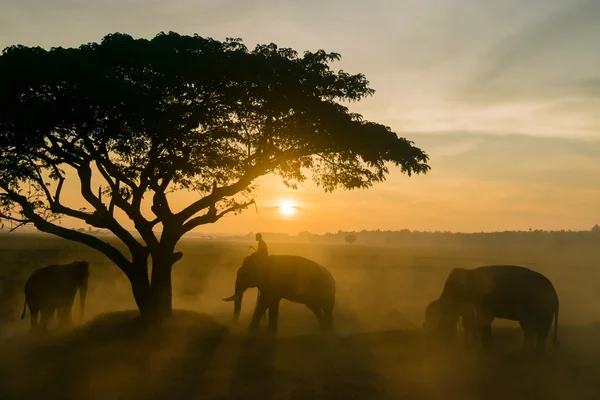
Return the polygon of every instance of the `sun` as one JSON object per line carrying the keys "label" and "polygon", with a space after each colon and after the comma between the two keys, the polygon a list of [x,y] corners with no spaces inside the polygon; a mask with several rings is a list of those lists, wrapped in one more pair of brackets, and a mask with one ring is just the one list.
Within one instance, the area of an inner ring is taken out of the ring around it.
{"label": "sun", "polygon": [[279,212],[282,216],[287,217],[291,217],[295,215],[297,211],[296,209],[296,205],[293,201],[285,200],[281,201],[278,207]]}

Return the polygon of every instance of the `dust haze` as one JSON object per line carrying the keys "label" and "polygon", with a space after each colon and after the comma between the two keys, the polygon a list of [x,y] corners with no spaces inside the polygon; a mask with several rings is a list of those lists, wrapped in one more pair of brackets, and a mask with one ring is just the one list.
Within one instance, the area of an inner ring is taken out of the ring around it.
{"label": "dust haze", "polygon": [[[246,335],[257,297],[256,288],[245,291],[239,325],[232,324],[233,304],[220,300],[233,294],[237,270],[255,242],[251,235],[227,240],[193,238],[183,239],[175,249],[185,254],[173,268],[173,307],[176,311],[171,321],[156,331],[148,332],[136,324],[137,311],[129,283],[124,274],[103,255],[78,244],[39,234],[0,234],[2,288],[0,318],[0,399],[68,398],[72,399],[145,398],[350,399],[424,398],[457,399],[503,398],[594,399],[600,389],[600,268],[600,237],[590,232],[527,232],[480,235],[428,234],[411,233],[380,235],[357,234],[356,243],[345,242],[342,235],[303,237],[264,236],[271,254],[301,255],[326,267],[336,279],[335,335],[322,334],[314,314],[305,307],[282,299],[279,314],[279,327],[276,339],[263,333],[267,323],[263,319],[259,335]],[[546,275],[553,283],[560,297],[559,335],[561,350],[548,349],[545,360],[526,360],[519,358],[522,334],[517,322],[496,319],[493,323],[494,349],[489,355],[478,349],[466,351],[458,338],[451,349],[443,351],[425,339],[421,330],[426,304],[439,297],[449,271],[455,267],[469,268],[495,264],[514,264],[528,267]],[[21,321],[24,282],[33,270],[54,263],[65,263],[80,260],[89,261],[91,272],[84,325],[77,321],[79,302],[73,306],[74,325],[70,331],[60,332],[53,323],[46,338],[34,338],[29,335],[29,310]]]}

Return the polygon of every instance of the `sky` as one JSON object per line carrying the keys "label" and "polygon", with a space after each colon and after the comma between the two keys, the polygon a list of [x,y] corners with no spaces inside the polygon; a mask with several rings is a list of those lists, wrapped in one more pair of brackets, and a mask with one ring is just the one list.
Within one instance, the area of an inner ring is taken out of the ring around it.
{"label": "sky", "polygon": [[[587,230],[600,221],[600,41],[600,1],[554,0],[369,0],[224,0],[219,2],[203,0],[53,0],[0,0],[0,48],[14,44],[50,46],[71,46],[100,41],[104,35],[117,31],[148,39],[163,30],[215,38],[240,37],[250,48],[259,43],[272,43],[301,51],[323,49],[340,53],[343,59],[331,67],[354,73],[363,72],[376,92],[374,96],[351,106],[352,111],[361,113],[366,119],[386,124],[401,136],[413,141],[430,156],[431,171],[425,175],[409,177],[392,168],[387,180],[367,190],[326,193],[309,181],[296,191],[287,190],[276,177],[263,177],[256,195],[257,207],[197,229],[204,233],[265,231],[295,233],[301,231],[320,233],[342,230],[382,229],[443,230],[467,232],[532,229],[560,229]],[[296,206],[294,215],[283,216],[278,205],[286,200]],[[182,202],[194,197],[181,196]]]}

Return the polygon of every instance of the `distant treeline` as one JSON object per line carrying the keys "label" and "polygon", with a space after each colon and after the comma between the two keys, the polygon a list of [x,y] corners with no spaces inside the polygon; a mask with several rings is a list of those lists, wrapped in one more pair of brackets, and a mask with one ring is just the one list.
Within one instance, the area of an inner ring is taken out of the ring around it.
{"label": "distant treeline", "polygon": [[[418,246],[446,246],[450,247],[470,245],[487,245],[491,246],[502,245],[538,245],[567,246],[575,244],[586,245],[594,243],[600,244],[600,234],[599,230],[583,231],[547,231],[541,230],[485,232],[474,233],[434,232],[412,231],[406,229],[397,231],[384,231],[380,230],[370,231],[365,230],[359,231],[339,231],[335,233],[315,234],[305,231],[295,235],[280,233],[261,232],[265,241],[290,242],[299,242],[321,244],[345,244],[355,246],[361,245]],[[234,240],[239,239],[254,240],[254,233],[250,232],[249,234],[240,236],[218,237],[222,240],[227,239]]]}
{"label": "distant treeline", "polygon": [[[331,244],[345,244],[357,246],[361,244],[374,245],[386,245],[395,246],[399,245],[416,246],[423,245],[454,246],[468,244],[508,244],[512,242],[519,243],[533,243],[557,245],[578,243],[583,244],[600,243],[600,228],[586,231],[568,231],[564,230],[556,231],[535,230],[523,231],[477,232],[472,233],[452,232],[444,232],[440,231],[434,232],[412,231],[404,229],[397,231],[368,230],[356,231],[340,231],[333,233],[317,234],[305,231],[294,235],[272,232],[261,232],[265,241],[314,243]],[[189,235],[206,239],[225,240],[254,240],[254,231],[244,235]]]}
{"label": "distant treeline", "polygon": [[[288,242],[322,244],[342,244],[350,246],[367,245],[371,246],[444,247],[462,247],[501,246],[520,247],[524,246],[543,247],[551,246],[555,248],[562,247],[600,245],[600,228],[595,227],[591,230],[583,231],[570,231],[565,230],[555,231],[536,230],[522,231],[510,231],[463,233],[440,231],[429,232],[425,231],[412,231],[405,229],[396,231],[386,230],[339,231],[335,233],[316,234],[305,231],[295,235],[291,234],[270,232],[261,232],[265,241],[270,242]],[[191,232],[184,238],[193,239],[227,241],[240,241],[251,242],[255,241],[255,232],[240,235],[206,234]],[[14,238],[22,234],[29,235],[33,234],[40,237],[49,236],[31,231],[23,231],[10,234],[0,232],[0,238]],[[103,235],[113,236],[108,232],[91,230],[87,233],[94,235]]]}

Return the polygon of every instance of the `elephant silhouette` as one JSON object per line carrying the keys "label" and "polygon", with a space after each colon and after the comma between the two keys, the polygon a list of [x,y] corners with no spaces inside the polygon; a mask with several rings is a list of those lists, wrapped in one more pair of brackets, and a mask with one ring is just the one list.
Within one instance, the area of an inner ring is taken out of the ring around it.
{"label": "elephant silhouette", "polygon": [[[86,296],[88,287],[89,265],[87,261],[78,261],[67,264],[46,266],[38,269],[31,274],[25,284],[25,301],[21,319],[24,319],[28,305],[31,318],[30,331],[38,330],[45,331],[49,322],[53,319],[56,311],[60,327],[65,327],[71,325],[72,321],[71,311],[78,288],[80,295],[80,320],[82,321],[84,316]],[[38,316],[41,312],[41,316],[38,327]]]}
{"label": "elephant silhouette", "polygon": [[326,268],[315,262],[299,256],[289,255],[270,255],[265,257],[253,254],[244,258],[242,266],[238,269],[234,295],[222,300],[227,301],[234,301],[234,321],[238,323],[244,291],[250,288],[258,288],[260,293],[254,313],[249,326],[249,332],[255,331],[258,327],[261,318],[268,309],[269,313],[269,331],[273,333],[277,332],[279,306],[281,299],[303,304],[313,312],[317,318],[323,331],[333,330],[333,318],[332,313],[334,308],[336,291],[335,280],[331,274]]}
{"label": "elephant silhouette", "polygon": [[496,318],[518,321],[524,334],[523,353],[533,352],[535,340],[535,354],[542,357],[545,353],[547,337],[554,321],[554,334],[553,347],[557,350],[560,346],[558,336],[559,297],[551,281],[540,273],[525,267],[510,265],[492,265],[479,267],[472,269],[456,268],[451,271],[445,283],[442,293],[439,298],[439,312],[435,315],[431,312],[427,324],[434,327],[438,335],[447,339],[455,329],[457,320],[461,312],[461,304],[468,303],[474,305],[476,322],[484,349],[489,349],[492,345],[491,323]]}

